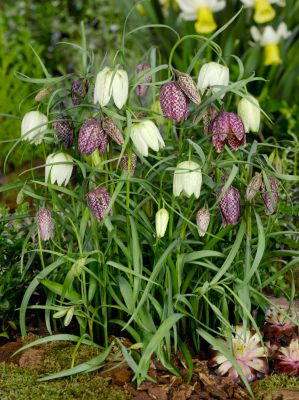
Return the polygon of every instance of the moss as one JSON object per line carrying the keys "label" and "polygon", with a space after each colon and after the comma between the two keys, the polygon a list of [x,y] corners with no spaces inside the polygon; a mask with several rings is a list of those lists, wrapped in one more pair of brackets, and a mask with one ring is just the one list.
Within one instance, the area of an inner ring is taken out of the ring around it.
{"label": "moss", "polygon": [[34,399],[45,400],[59,400],[63,398],[63,400],[89,399],[104,400],[126,400],[128,397],[126,393],[109,386],[108,381],[95,374],[85,374],[66,379],[62,379],[48,382],[38,382],[38,376],[37,372],[29,369],[13,365],[0,364],[0,396],[1,400],[30,400]]}
{"label": "moss", "polygon": [[264,378],[264,379],[256,383],[253,388],[254,395],[256,400],[265,400],[266,396],[271,399],[271,391],[273,394],[279,390],[283,389],[292,390],[299,390],[299,377],[291,377],[287,375],[283,374],[274,374]]}

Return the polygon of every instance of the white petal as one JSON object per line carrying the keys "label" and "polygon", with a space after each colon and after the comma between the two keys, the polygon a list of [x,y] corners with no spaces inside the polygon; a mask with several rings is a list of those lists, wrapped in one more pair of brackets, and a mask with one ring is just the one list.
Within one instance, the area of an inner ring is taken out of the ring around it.
{"label": "white petal", "polygon": [[142,136],[141,130],[140,128],[140,124],[135,124],[137,125],[132,126],[130,136],[133,143],[138,151],[142,156],[147,157],[148,155],[148,146],[146,142]]}
{"label": "white petal", "polygon": [[175,171],[173,181],[173,193],[176,197],[180,195],[183,190],[183,187],[181,177],[181,172],[179,171]]}
{"label": "white petal", "polygon": [[267,25],[264,30],[261,40],[261,45],[263,46],[267,44],[278,44],[279,40],[279,36],[270,25]]}
{"label": "white petal", "polygon": [[128,97],[128,88],[129,84],[127,72],[124,70],[118,70],[115,74],[114,79],[113,77],[112,89],[114,102],[118,109],[121,109],[126,102]]}
{"label": "white petal", "polygon": [[207,6],[212,10],[210,11],[216,12],[220,11],[225,8],[226,4],[226,1],[224,0],[210,0],[207,2]]}
{"label": "white petal", "polygon": [[283,38],[286,39],[290,36],[292,32],[290,31],[288,31],[287,26],[284,22],[281,22],[278,27],[277,32],[277,36],[278,34],[279,38]]}
{"label": "white petal", "polygon": [[109,67],[105,67],[104,69],[97,74],[94,93],[94,104],[99,103],[102,107],[107,105],[108,104],[111,97],[112,92],[111,83],[112,76],[112,72]]}
{"label": "white petal", "polygon": [[255,0],[241,0],[241,1],[243,4],[245,8],[254,7],[255,3]]}
{"label": "white petal", "polygon": [[261,37],[262,37],[260,32],[258,28],[256,26],[252,26],[250,29],[251,35],[253,39],[255,42],[259,42],[261,41]]}

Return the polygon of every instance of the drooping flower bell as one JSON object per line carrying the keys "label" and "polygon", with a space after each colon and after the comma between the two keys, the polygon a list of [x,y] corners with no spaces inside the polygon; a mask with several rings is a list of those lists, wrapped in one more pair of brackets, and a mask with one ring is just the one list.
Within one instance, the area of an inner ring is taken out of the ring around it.
{"label": "drooping flower bell", "polygon": [[47,116],[42,113],[38,111],[32,111],[25,114],[22,120],[21,127],[21,136],[22,140],[26,140],[36,145],[40,144],[42,141],[44,136],[44,132],[47,130],[48,120]]}
{"label": "drooping flower bell", "polygon": [[278,200],[278,184],[276,180],[272,177],[268,177],[269,182],[270,184],[271,194],[268,192],[265,184],[262,184],[262,195],[264,203],[266,208],[269,213],[273,213],[276,209]]}
{"label": "drooping flower bell", "polygon": [[72,82],[71,91],[71,96],[73,105],[77,106],[81,104],[82,100],[83,100],[87,93],[89,88],[89,84],[87,80],[83,79],[77,79]]}
{"label": "drooping flower bell", "polygon": [[122,69],[119,69],[115,71],[109,68],[110,67],[106,67],[97,74],[95,85],[94,94],[94,104],[98,103],[103,107],[107,105],[112,97],[117,108],[120,109],[123,107],[127,100],[128,96],[128,88],[129,84],[128,75],[126,71]]}
{"label": "drooping flower bell", "polygon": [[218,116],[219,112],[214,106],[208,106],[205,110],[204,116],[203,118],[204,130],[204,134],[206,135],[208,135],[212,134],[212,126],[213,122],[217,116]]}
{"label": "drooping flower bell", "polygon": [[177,79],[177,83],[187,98],[193,102],[194,103],[198,105],[201,103],[201,98],[196,87],[192,78],[189,74],[183,73],[179,71],[176,71]]}
{"label": "drooping flower bell", "polygon": [[199,236],[201,237],[205,236],[206,233],[210,222],[210,213],[208,208],[203,208],[199,210],[198,211],[196,215],[196,222]]}
{"label": "drooping flower bell", "polygon": [[246,190],[246,199],[247,201],[251,201],[255,196],[260,189],[262,184],[262,179],[260,174],[256,174],[251,180]]}
{"label": "drooping flower bell", "polygon": [[[133,176],[134,174],[137,161],[137,157],[136,154],[132,153],[131,156],[130,165],[130,176]],[[120,164],[121,168],[126,171],[128,171],[129,169],[129,157],[127,153],[122,157]]]}
{"label": "drooping flower bell", "polygon": [[278,350],[277,354],[275,355],[276,361],[275,365],[275,369],[280,372],[289,374],[295,376],[299,376],[299,337],[296,337],[291,340],[290,344],[286,347],[281,346]]}
{"label": "drooping flower bell", "polygon": [[[107,213],[107,210],[110,204],[111,200],[111,198],[106,188],[98,188],[91,191],[86,195],[86,199],[88,206],[94,214],[95,218],[99,221],[103,220],[103,219]],[[108,214],[112,216],[112,210],[110,209]]]}
{"label": "drooping flower bell", "polygon": [[[215,94],[219,92],[224,87],[228,86],[229,82],[229,71],[228,67],[227,67],[215,62],[210,62],[202,65],[198,76],[198,80],[197,87],[202,93],[208,89],[210,89],[207,94],[211,93]],[[221,98],[225,97],[223,93],[220,97]]]}
{"label": "drooping flower bell", "polygon": [[188,21],[196,20],[195,27],[196,32],[200,34],[209,34],[215,31],[217,27],[217,25],[214,19],[213,12],[217,12],[225,8],[226,2],[225,0],[177,0],[178,6],[182,9],[181,18]]}
{"label": "drooping flower bell", "polygon": [[36,219],[38,228],[40,235],[40,236],[43,241],[47,241],[53,237],[54,233],[54,222],[51,211],[47,208],[45,207],[41,207],[38,211],[36,215]]}
{"label": "drooping flower bell", "polygon": [[[221,199],[219,203],[219,208],[221,213],[222,219],[222,223],[224,227],[230,224],[234,225],[237,224],[240,218],[241,209],[240,204],[240,195],[239,190],[231,186],[226,190],[226,191]],[[218,190],[216,194],[218,198],[222,190]]]}
{"label": "drooping flower bell", "polygon": [[[147,94],[149,87],[148,82],[149,84],[152,80],[152,78],[149,74],[148,76],[143,77],[141,81],[137,86],[135,90],[136,93],[138,97],[143,97]],[[152,66],[148,63],[143,63],[139,65],[138,65],[135,71],[136,74],[138,74],[150,69],[151,67]]]}
{"label": "drooping flower bell", "polygon": [[69,155],[65,153],[62,152],[54,154],[54,153],[49,155],[46,160],[45,173],[45,182],[48,182],[50,180],[51,184],[55,184],[56,181],[58,186],[62,186],[62,185],[66,186],[71,178],[73,167],[73,158]]}
{"label": "drooping flower bell", "polygon": [[107,134],[102,128],[100,122],[95,118],[88,118],[82,125],[79,132],[78,141],[78,148],[81,153],[88,155],[92,154],[98,147],[102,156],[106,150],[108,142]]}
{"label": "drooping flower bell", "polygon": [[124,143],[124,138],[122,133],[118,127],[113,121],[112,119],[107,119],[102,122],[102,127],[108,136],[112,138],[118,145],[123,145]]}
{"label": "drooping flower bell", "polygon": [[185,95],[177,83],[173,82],[169,82],[161,86],[160,91],[160,102],[162,111],[164,116],[177,122],[180,122],[184,120],[188,117],[188,101]]}
{"label": "drooping flower bell", "polygon": [[202,175],[200,166],[196,162],[190,161],[185,161],[178,164],[176,168],[174,173],[173,186],[173,190],[174,196],[178,196],[183,195],[181,196],[191,197],[194,193],[195,198],[199,198],[201,189],[202,181]]}
{"label": "drooping flower bell", "polygon": [[158,128],[152,121],[148,120],[143,120],[139,122],[132,125],[130,135],[132,141],[138,151],[142,156],[147,157],[149,148],[157,152],[161,149],[165,147],[165,144],[163,139]]}
{"label": "drooping flower bell", "polygon": [[165,235],[168,224],[169,219],[169,215],[168,211],[164,208],[162,208],[156,213],[155,218],[156,230],[156,234],[157,238],[161,238]]}
{"label": "drooping flower bell", "polygon": [[280,6],[285,6],[285,1],[283,0],[241,0],[241,1],[247,9],[248,8],[254,8],[255,12],[254,13],[254,21],[259,24],[267,23],[268,22],[274,19],[276,13],[274,9],[271,4],[276,4]]}
{"label": "drooping flower bell", "polygon": [[[267,373],[268,371],[267,354],[261,343],[261,339],[259,335],[253,331],[244,329],[242,325],[236,325],[236,334],[232,334],[231,340],[227,342],[221,339],[221,341],[225,347],[231,351],[233,356],[242,370],[249,382]],[[220,351],[216,351],[216,355],[212,359],[210,363],[211,367],[217,367],[216,373],[221,376],[227,376],[235,381],[240,381],[239,374],[232,364]]]}
{"label": "drooping flower bell", "polygon": [[261,115],[260,106],[258,100],[251,95],[247,95],[240,100],[238,104],[238,113],[244,125],[246,133],[250,132],[257,132],[259,131]]}
{"label": "drooping flower bell", "polygon": [[73,143],[73,131],[74,129],[72,121],[67,115],[61,114],[56,117],[56,121],[52,124],[52,128],[56,130],[58,139],[63,145],[66,149],[71,147]]}
{"label": "drooping flower bell", "polygon": [[225,145],[227,142],[233,150],[237,150],[241,146],[246,144],[246,135],[244,126],[242,121],[239,116],[232,112],[222,112],[213,121],[211,129],[212,133],[212,141],[215,148],[218,153],[223,151]]}
{"label": "drooping flower bell", "polygon": [[279,25],[276,31],[274,30],[272,26],[267,25],[264,29],[262,34],[256,26],[252,26],[250,31],[253,38],[255,42],[259,42],[264,48],[264,66],[274,65],[278,65],[282,63],[281,56],[280,58],[279,42],[283,39],[287,39],[291,34],[291,32],[287,30],[287,25],[283,22],[279,24]]}

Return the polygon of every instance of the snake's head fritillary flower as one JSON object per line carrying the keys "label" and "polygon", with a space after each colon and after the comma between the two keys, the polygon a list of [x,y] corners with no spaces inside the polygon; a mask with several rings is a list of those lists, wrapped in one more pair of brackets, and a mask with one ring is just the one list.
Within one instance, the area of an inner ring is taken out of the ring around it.
{"label": "snake's head fritillary flower", "polygon": [[163,139],[158,128],[152,121],[148,120],[141,120],[141,121],[132,125],[130,135],[131,139],[135,146],[138,151],[142,156],[147,157],[149,148],[157,152],[161,149],[165,147],[165,144]]}
{"label": "snake's head fritillary flower", "polygon": [[188,102],[187,98],[176,82],[169,82],[161,86],[160,91],[160,102],[163,115],[169,119],[173,119],[177,122],[180,122],[184,120],[188,117]]}
{"label": "snake's head fritillary flower", "polygon": [[39,232],[42,240],[47,241],[53,237],[54,233],[54,222],[51,211],[47,208],[45,207],[41,207],[38,211],[36,215],[36,219],[38,227]]}
{"label": "snake's head fritillary flower", "polygon": [[260,174],[256,174],[251,180],[246,190],[246,197],[247,201],[251,201],[255,196],[260,189],[262,184],[262,179]]}
{"label": "snake's head fritillary flower", "polygon": [[[265,350],[262,346],[260,336],[256,333],[250,330],[245,330],[242,325],[237,325],[235,334],[232,334],[231,341],[231,349],[229,342],[222,340],[223,345],[227,348],[231,350],[233,356],[242,370],[246,377],[250,382],[267,373],[268,371],[267,355]],[[221,376],[227,376],[236,381],[240,381],[239,374],[230,361],[220,352],[216,350],[216,354],[211,361],[210,365],[217,368],[216,373]]]}
{"label": "snake's head fritillary flower", "polygon": [[62,185],[66,186],[71,178],[73,167],[73,158],[69,155],[65,153],[62,152],[58,153],[49,155],[46,160],[45,173],[45,180],[47,183],[50,179],[51,184],[55,184],[56,181],[58,186],[62,186]]}
{"label": "snake's head fritillary flower", "polygon": [[290,344],[286,347],[280,347],[277,352],[275,356],[276,359],[275,368],[277,370],[280,372],[285,373],[292,375],[297,376],[299,375],[299,338],[296,337],[291,340]]}
{"label": "snake's head fritillary flower", "polygon": [[[134,175],[137,159],[137,158],[136,154],[132,153],[131,155],[130,168],[130,176],[132,176]],[[123,170],[128,171],[129,167],[129,157],[127,153],[122,157],[120,165]]]}
{"label": "snake's head fritillary flower", "polygon": [[[226,226],[230,224],[237,224],[240,218],[240,214],[241,210],[240,205],[240,195],[239,190],[231,186],[226,190],[226,191],[221,199],[219,203],[219,208],[221,213],[223,226]],[[216,193],[218,198],[221,192],[220,190]]]}
{"label": "snake's head fritillary flower", "polygon": [[128,93],[129,81],[127,72],[123,69],[119,69],[115,71],[109,68],[110,67],[106,67],[97,74],[94,92],[94,104],[98,103],[103,107],[107,105],[112,97],[117,108],[120,109],[124,106],[128,98]]}
{"label": "snake's head fritillary flower", "polygon": [[238,114],[242,121],[243,122],[246,133],[250,132],[257,132],[259,131],[261,115],[260,106],[258,100],[251,95],[247,95],[240,100],[238,104]]}
{"label": "snake's head fritillary flower", "polygon": [[43,139],[45,130],[47,130],[48,120],[47,116],[42,113],[38,111],[30,111],[24,115],[21,125],[21,136],[22,140],[26,140],[37,145],[41,143]]}
{"label": "snake's head fritillary flower", "polygon": [[83,79],[77,79],[72,82],[71,91],[71,96],[73,105],[77,106],[81,104],[82,100],[83,100],[87,93],[89,88],[89,84],[87,80]]}
{"label": "snake's head fritillary flower", "polygon": [[205,135],[209,135],[212,134],[212,126],[213,122],[218,115],[219,115],[219,111],[213,106],[208,106],[205,110],[204,116],[203,119],[204,129],[204,133]]}
{"label": "snake's head fritillary flower", "polygon": [[270,185],[270,192],[268,192],[268,191],[265,184],[262,184],[262,195],[265,206],[267,211],[272,214],[276,209],[277,208],[278,198],[278,184],[276,180],[272,177],[268,177],[268,178]]}
{"label": "snake's head fritillary flower", "polygon": [[92,154],[98,147],[101,154],[104,154],[106,150],[108,142],[107,134],[105,132],[102,128],[100,122],[95,118],[88,118],[82,125],[79,132],[78,143],[78,148],[81,153],[88,155]]}
{"label": "snake's head fritillary flower", "polygon": [[52,123],[52,127],[56,130],[58,139],[63,145],[66,149],[71,147],[73,143],[73,133],[74,129],[72,121],[67,115],[61,114],[56,117],[56,121]]}
{"label": "snake's head fritillary flower", "polygon": [[112,119],[107,119],[102,122],[102,127],[108,136],[112,138],[117,144],[122,146],[124,143],[124,138],[122,133],[118,127],[113,121]]}
{"label": "snake's head fritillary flower", "polygon": [[203,208],[199,210],[198,211],[196,215],[196,222],[199,236],[201,237],[205,236],[206,233],[210,222],[210,213],[208,208]]}
{"label": "snake's head fritillary flower", "polygon": [[[224,87],[228,86],[229,82],[229,69],[225,66],[215,62],[210,62],[202,65],[198,77],[198,82],[197,87],[202,93],[208,89],[209,89],[209,93],[210,92],[215,94],[219,92]],[[223,98],[224,94],[219,97]]]}
{"label": "snake's head fritillary flower", "polygon": [[192,78],[189,74],[183,73],[179,71],[176,71],[177,79],[177,83],[187,98],[193,102],[194,103],[198,105],[201,103],[201,98],[196,87]]}
{"label": "snake's head fritillary flower", "polygon": [[202,175],[200,166],[196,162],[190,161],[185,161],[178,164],[176,168],[174,173],[173,186],[173,192],[176,197],[181,195],[185,196],[189,198],[194,194],[195,198],[199,198],[201,189],[202,181]]}
{"label": "snake's head fritillary flower", "polygon": [[215,118],[212,124],[212,141],[215,148],[217,152],[222,152],[226,143],[234,150],[236,150],[241,146],[246,144],[246,135],[244,126],[242,121],[239,116],[232,112],[222,112]]}
{"label": "snake's head fritillary flower", "polygon": [[[106,188],[98,188],[91,191],[86,195],[86,199],[88,206],[94,215],[97,220],[99,221],[103,220],[103,219],[107,213],[107,210],[110,204],[111,200],[111,198]],[[108,214],[112,216],[112,211],[111,208]]]}
{"label": "snake's head fritillary flower", "polygon": [[[148,83],[149,84],[152,80],[152,78],[150,75],[146,75],[148,76],[143,77],[141,81],[137,86],[135,90],[136,93],[138,97],[143,97],[147,94],[149,87]],[[152,66],[148,63],[143,63],[139,65],[138,65],[135,71],[136,74],[139,74],[144,72],[150,69],[151,67]]]}
{"label": "snake's head fritillary flower", "polygon": [[169,219],[169,215],[168,211],[164,208],[162,208],[156,213],[155,217],[156,229],[156,234],[157,238],[161,238],[164,237],[168,224]]}

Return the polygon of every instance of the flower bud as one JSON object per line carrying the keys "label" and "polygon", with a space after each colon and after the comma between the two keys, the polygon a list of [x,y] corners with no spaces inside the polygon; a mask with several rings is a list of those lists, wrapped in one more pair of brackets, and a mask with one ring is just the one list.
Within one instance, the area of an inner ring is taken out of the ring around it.
{"label": "flower bud", "polygon": [[124,144],[124,140],[123,136],[121,132],[117,126],[113,121],[112,119],[107,119],[102,122],[102,127],[108,136],[110,136],[118,145],[122,145]]}
{"label": "flower bud", "polygon": [[38,111],[32,111],[25,114],[22,121],[21,128],[21,134],[22,140],[26,140],[37,145],[41,143],[44,135],[44,133],[47,129],[48,120],[47,116]]}
{"label": "flower bud", "polygon": [[207,208],[203,208],[199,210],[198,211],[196,215],[196,222],[199,236],[201,237],[205,236],[206,233],[210,222],[210,216],[209,209]]}
{"label": "flower bud", "polygon": [[[149,88],[150,87],[146,84],[149,83],[152,81],[152,77],[151,76],[147,76],[143,78],[142,77],[141,83],[137,85],[135,91],[138,97],[144,97],[147,93]],[[151,65],[148,63],[144,63],[139,65],[138,65],[135,71],[136,75],[137,74],[141,73],[151,68]]]}
{"label": "flower bud", "polygon": [[142,120],[142,121],[132,125],[130,136],[135,146],[139,153],[145,157],[147,157],[149,148],[157,152],[160,148],[164,148],[165,144],[159,130],[153,122],[149,120]]}
{"label": "flower bud", "polygon": [[213,106],[210,106],[206,108],[203,119],[204,127],[204,134],[206,135],[210,135],[212,132],[212,126],[213,122],[218,115],[219,115],[219,111]]}
{"label": "flower bud", "polygon": [[[239,190],[231,186],[226,190],[223,196],[219,203],[219,208],[221,213],[223,226],[226,226],[230,224],[234,225],[238,223],[240,216],[240,195]],[[220,195],[221,191],[220,190],[216,193],[218,198]]]}
{"label": "flower bud", "polygon": [[161,238],[164,237],[167,227],[169,219],[169,214],[168,212],[164,207],[157,212],[155,217],[156,227],[156,234],[157,238]]}
{"label": "flower bud", "polygon": [[239,101],[238,106],[238,114],[240,117],[243,123],[245,128],[245,132],[257,132],[259,131],[260,121],[260,115],[261,115],[259,103],[253,96],[249,95],[244,97]]}
{"label": "flower bud", "polygon": [[184,195],[189,198],[194,194],[195,198],[199,198],[201,189],[202,179],[202,175],[200,167],[198,164],[192,161],[186,161],[178,164],[176,168],[174,173],[173,186],[173,190],[174,196]]}
{"label": "flower bud", "polygon": [[164,116],[170,119],[174,119],[177,123],[186,119],[188,115],[188,102],[186,97],[176,82],[170,82],[161,86],[160,91],[160,102],[162,111]]}
{"label": "flower bud", "polygon": [[[89,208],[90,208],[94,215],[97,220],[100,221],[105,217],[106,213],[107,210],[111,201],[111,197],[110,197],[106,188],[97,188],[89,192],[86,196],[87,203]],[[112,215],[112,211],[110,208],[109,215]]]}
{"label": "flower bud", "polygon": [[36,219],[38,227],[39,232],[42,240],[46,241],[53,237],[54,233],[54,221],[51,214],[50,210],[45,207],[41,207],[38,211],[36,215]]}
{"label": "flower bud", "polygon": [[88,118],[82,125],[79,132],[78,143],[78,148],[81,153],[88,155],[92,154],[98,147],[102,155],[106,150],[108,142],[107,134],[105,132],[102,128],[99,122],[94,118]]}
{"label": "flower bud", "polygon": [[57,116],[57,121],[53,122],[52,126],[57,132],[57,136],[59,140],[63,145],[66,149],[71,147],[73,143],[73,130],[74,130],[72,121],[65,115],[61,114]]}
{"label": "flower bud", "polygon": [[215,146],[217,152],[222,152],[226,143],[228,143],[233,150],[237,150],[240,146],[246,144],[246,135],[244,126],[242,121],[239,116],[234,113],[230,112],[222,112],[213,121],[211,130],[213,135],[212,138],[213,145]]}
{"label": "flower bud", "polygon": [[47,183],[49,179],[52,185],[57,181],[57,185],[62,186],[62,185],[66,186],[71,178],[73,167],[73,160],[71,156],[65,153],[60,152],[56,154],[51,154],[47,157],[46,161],[45,172],[45,180]]}
{"label": "flower bud", "polygon": [[89,84],[87,80],[77,79],[72,82],[71,91],[71,96],[73,105],[77,106],[80,105],[80,104],[87,93],[89,88]]}
{"label": "flower bud", "polygon": [[260,190],[262,183],[262,179],[260,174],[256,174],[251,180],[246,190],[246,197],[247,201],[251,201],[255,196],[258,191]]}
{"label": "flower bud", "polygon": [[198,105],[201,103],[201,98],[191,76],[185,73],[179,72],[181,71],[176,71],[177,77],[177,83],[180,88],[188,99],[189,99],[194,103]]}
{"label": "flower bud", "polygon": [[[136,154],[132,153],[131,155],[130,170],[130,176],[133,176],[135,171],[136,161],[137,163],[137,158]],[[124,154],[124,156],[123,156],[120,164],[122,169],[126,171],[128,171],[129,165],[129,161],[128,154]]]}
{"label": "flower bud", "polygon": [[[207,89],[211,89],[212,93],[217,93],[222,89],[221,86],[228,86],[229,82],[229,71],[228,67],[219,64],[215,62],[208,62],[210,63],[203,64],[199,72],[197,88],[203,93]],[[222,93],[221,98],[225,97]]]}
{"label": "flower bud", "polygon": [[53,87],[52,86],[48,86],[44,88],[37,93],[35,97],[35,100],[39,102],[43,100],[45,98],[53,91]]}
{"label": "flower bud", "polygon": [[269,194],[265,185],[266,184],[262,184],[262,195],[265,206],[269,213],[273,213],[275,210],[277,206],[278,200],[278,184],[276,180],[272,177],[268,177],[269,182],[272,195],[272,196]]}

